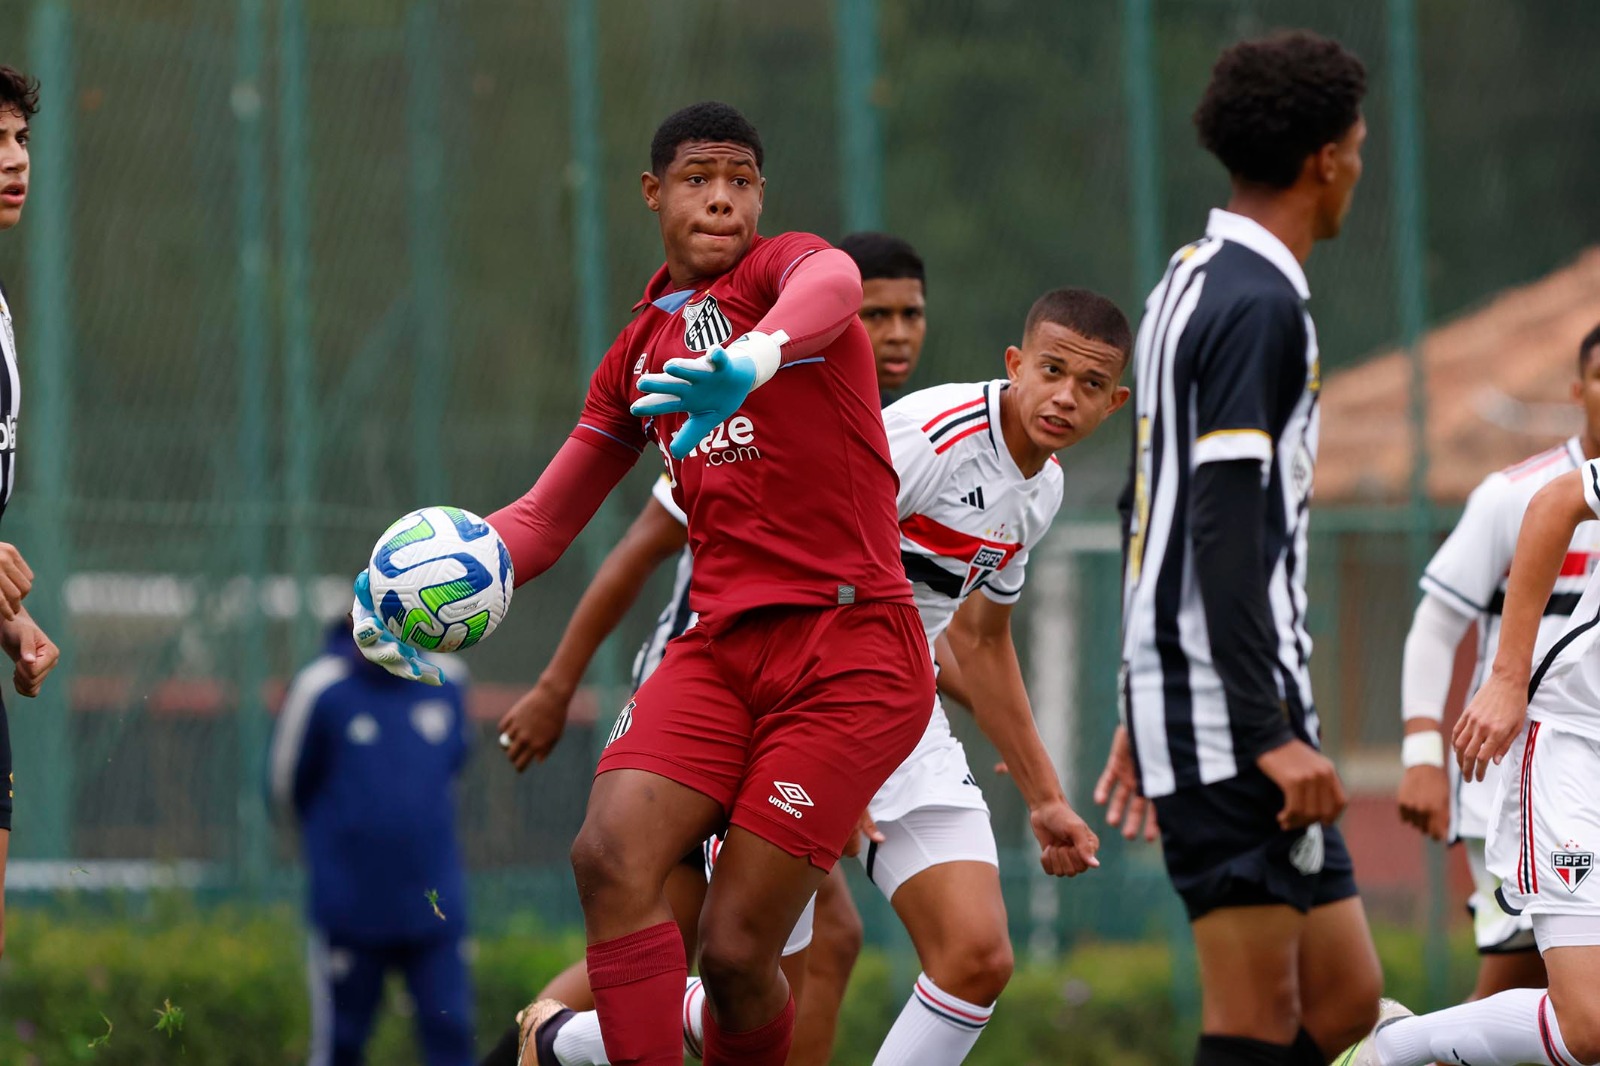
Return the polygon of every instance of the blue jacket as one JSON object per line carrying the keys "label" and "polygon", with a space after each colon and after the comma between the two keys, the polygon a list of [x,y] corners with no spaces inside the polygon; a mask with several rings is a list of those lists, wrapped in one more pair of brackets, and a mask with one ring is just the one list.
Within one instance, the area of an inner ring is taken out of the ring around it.
{"label": "blue jacket", "polygon": [[[316,927],[347,940],[374,944],[462,935],[466,922],[466,882],[456,827],[456,779],[467,757],[467,729],[463,686],[447,678],[440,688],[400,679],[363,660],[342,623],[329,632],[324,654],[305,667],[292,682],[277,721],[271,753],[271,789],[277,809],[297,822],[310,882],[309,918]],[[435,914],[425,895],[436,890],[444,921]]]}

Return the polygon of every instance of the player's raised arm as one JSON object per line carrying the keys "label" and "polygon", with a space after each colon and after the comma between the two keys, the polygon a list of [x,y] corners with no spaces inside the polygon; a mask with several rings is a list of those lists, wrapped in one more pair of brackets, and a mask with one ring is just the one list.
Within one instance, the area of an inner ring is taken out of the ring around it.
{"label": "player's raised arm", "polygon": [[982,732],[994,743],[1029,808],[1031,825],[1042,849],[1041,864],[1048,874],[1072,876],[1097,865],[1098,838],[1067,802],[1056,770],[1038,733],[1015,650],[1010,623],[1014,604],[997,603],[981,592],[971,597],[957,612],[948,629],[950,644],[969,683],[974,716]]}
{"label": "player's raised arm", "polygon": [[558,647],[533,688],[523,695],[501,718],[499,726],[508,757],[519,773],[533,761],[544,761],[562,734],[573,694],[598,649],[623,618],[660,562],[682,551],[687,539],[685,526],[653,497],[599,567],[569,620]]}
{"label": "player's raised arm", "polygon": [[768,382],[782,365],[813,356],[839,336],[856,317],[862,298],[861,273],[849,255],[834,248],[802,249],[800,259],[777,269],[775,302],[755,328],[724,347],[713,348],[705,357],[669,360],[662,372],[642,375],[637,388],[646,395],[631,406],[632,414],[643,417],[674,413],[689,414],[689,420],[674,436],[670,445],[674,458],[683,459],[703,437],[733,415],[751,392]]}
{"label": "player's raised arm", "polygon": [[1600,463],[1593,461],[1546,484],[1532,499],[1523,519],[1509,578],[1496,656],[1488,678],[1458,722],[1453,739],[1464,777],[1481,781],[1490,764],[1503,757],[1523,724],[1529,698],[1529,683],[1539,625],[1577,525],[1600,514]]}

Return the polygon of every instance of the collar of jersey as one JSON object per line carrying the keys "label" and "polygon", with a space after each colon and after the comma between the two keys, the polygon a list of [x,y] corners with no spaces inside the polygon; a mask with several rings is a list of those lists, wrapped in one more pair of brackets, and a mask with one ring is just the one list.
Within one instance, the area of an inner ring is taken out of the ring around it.
{"label": "collar of jersey", "polygon": [[1310,298],[1309,286],[1302,266],[1282,241],[1259,223],[1244,216],[1221,209],[1211,209],[1206,232],[1208,236],[1241,244],[1268,260],[1289,280],[1303,301]]}
{"label": "collar of jersey", "polygon": [[1009,380],[996,379],[983,386],[989,418],[989,434],[991,443],[1001,467],[1007,478],[1019,484],[1026,484],[1033,480],[1022,473],[1004,437],[1000,396],[1009,386]]}

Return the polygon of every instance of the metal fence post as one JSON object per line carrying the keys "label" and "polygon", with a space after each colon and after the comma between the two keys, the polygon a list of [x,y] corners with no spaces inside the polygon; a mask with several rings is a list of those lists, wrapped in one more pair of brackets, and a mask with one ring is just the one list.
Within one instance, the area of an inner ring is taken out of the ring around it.
{"label": "metal fence post", "polygon": [[440,28],[436,0],[413,0],[407,11],[406,32],[408,142],[410,167],[410,228],[411,306],[415,324],[415,357],[412,383],[411,426],[416,483],[422,496],[414,505],[444,503],[449,484],[442,454],[441,421],[449,390],[449,294],[443,202],[444,156],[440,64]]}
{"label": "metal fence post", "polygon": [[[32,535],[21,546],[40,582],[27,604],[31,615],[58,643],[69,647],[64,587],[72,564],[68,503],[71,498],[70,384],[74,349],[72,284],[73,118],[75,111],[70,6],[59,0],[43,0],[35,7],[28,50],[45,95],[32,152],[33,181],[29,201],[27,257],[31,301],[18,313],[24,337],[25,419],[34,431],[21,452],[36,492],[23,483],[32,503],[18,515]],[[18,766],[25,767],[20,822],[28,830],[17,837],[17,854],[64,859],[72,853],[74,776],[69,693],[73,658],[69,650],[37,699],[9,717],[17,736]]]}
{"label": "metal fence post", "polygon": [[[1419,68],[1414,0],[1388,0],[1388,50],[1394,81],[1391,103],[1391,139],[1394,163],[1395,254],[1402,339],[1410,361],[1410,413],[1413,459],[1410,482],[1408,556],[1412,581],[1418,580],[1430,556],[1431,506],[1428,494],[1427,389],[1422,340],[1428,319],[1425,252],[1426,237]],[[1428,916],[1425,961],[1430,1008],[1446,1006],[1449,966],[1445,909],[1447,882],[1444,847],[1427,843]]]}
{"label": "metal fence post", "polygon": [[[574,199],[572,268],[579,308],[579,395],[586,393],[588,381],[607,348],[608,269],[605,220],[603,162],[600,134],[602,127],[599,63],[598,0],[567,0],[567,42],[570,127],[573,162],[569,172]],[[618,521],[614,499],[605,501],[582,536],[581,546],[586,570],[594,572],[617,539]],[[616,708],[621,671],[615,636],[607,639],[597,654],[593,670],[603,715],[609,716]],[[606,730],[595,730],[596,746],[603,741]]]}
{"label": "metal fence post", "polygon": [[322,444],[316,402],[309,257],[310,175],[306,57],[306,17],[303,0],[280,0],[278,7],[278,78],[279,234],[281,246],[281,302],[285,413],[282,424],[285,459],[284,499],[287,523],[288,568],[295,581],[296,616],[290,628],[290,652],[295,667],[305,661],[317,644],[309,598],[316,544],[311,525],[316,462]]}
{"label": "metal fence post", "polygon": [[1140,307],[1145,296],[1161,279],[1163,218],[1161,184],[1157,68],[1154,54],[1152,0],[1123,0],[1123,63],[1125,104],[1128,118],[1128,161],[1131,190],[1130,206],[1134,256],[1135,305]]}
{"label": "metal fence post", "polygon": [[267,564],[268,448],[265,405],[268,377],[267,223],[263,78],[264,35],[263,0],[237,0],[236,75],[231,98],[236,122],[237,183],[238,299],[237,321],[239,353],[236,517],[240,567],[234,585],[240,589],[235,646],[238,669],[238,703],[239,781],[236,799],[239,829],[238,874],[247,891],[257,891],[263,883],[269,846],[262,789],[268,726],[262,691],[268,665],[263,658],[261,595]]}
{"label": "metal fence post", "polygon": [[834,0],[838,71],[838,97],[843,215],[845,231],[877,230],[883,227],[883,150],[879,106],[875,98],[878,76],[878,0]]}

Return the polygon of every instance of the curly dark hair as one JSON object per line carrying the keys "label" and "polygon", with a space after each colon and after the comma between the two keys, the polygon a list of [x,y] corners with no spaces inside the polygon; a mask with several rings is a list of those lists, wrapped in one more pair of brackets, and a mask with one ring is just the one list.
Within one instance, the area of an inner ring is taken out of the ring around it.
{"label": "curly dark hair", "polygon": [[914,279],[926,285],[923,261],[910,244],[902,238],[880,232],[860,231],[848,234],[837,241],[837,247],[851,256],[860,271],[863,281],[878,279]]}
{"label": "curly dark hair", "polygon": [[0,110],[16,110],[26,118],[30,118],[37,112],[40,86],[38,81],[9,66],[0,65]]}
{"label": "curly dark hair", "polygon": [[1295,182],[1307,156],[1342,138],[1357,123],[1367,83],[1363,62],[1334,40],[1306,31],[1282,31],[1263,38],[1242,41],[1225,50],[1213,68],[1210,83],[1193,117],[1202,146],[1220,160],[1234,178],[1283,190]]}
{"label": "curly dark hair", "polygon": [[1600,353],[1600,325],[1596,325],[1580,342],[1578,357],[1578,373],[1581,378],[1585,374],[1589,360],[1598,353]]}
{"label": "curly dark hair", "polygon": [[675,157],[678,148],[685,143],[701,141],[733,143],[749,148],[754,156],[757,170],[763,165],[763,150],[760,137],[754,126],[734,107],[720,102],[708,101],[691,105],[668,116],[657,129],[652,139],[650,153],[652,172],[659,176],[663,174]]}

